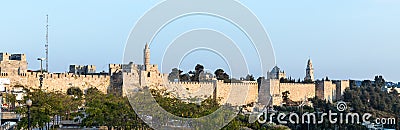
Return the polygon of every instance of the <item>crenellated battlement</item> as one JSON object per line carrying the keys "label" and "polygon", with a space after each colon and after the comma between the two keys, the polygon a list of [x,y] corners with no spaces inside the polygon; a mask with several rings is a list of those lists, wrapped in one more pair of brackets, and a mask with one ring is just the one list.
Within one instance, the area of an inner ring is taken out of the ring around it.
{"label": "crenellated battlement", "polygon": [[225,83],[223,84],[229,85],[234,87],[235,86],[250,86],[248,85],[252,86],[257,85],[259,84],[256,82],[254,83]]}
{"label": "crenellated battlement", "polygon": [[109,64],[109,68],[122,68],[122,64]]}
{"label": "crenellated battlement", "polygon": [[291,85],[296,86],[305,86],[314,85],[314,83],[280,83],[280,85],[284,85],[289,86]]}
{"label": "crenellated battlement", "polygon": [[[103,74],[86,74],[80,75],[82,74],[65,73],[43,73],[43,78],[46,79],[50,79],[67,78],[86,78],[91,79],[89,78],[98,79],[105,78],[109,78],[109,75]],[[41,74],[41,72],[27,72],[29,73],[24,73],[19,75],[19,76],[26,77],[33,77],[38,78]]]}
{"label": "crenellated battlement", "polygon": [[214,82],[168,82],[168,84],[173,84],[176,85],[174,84],[180,85],[178,84],[187,85],[203,85],[201,84],[207,85],[214,84]]}
{"label": "crenellated battlement", "polygon": [[8,73],[0,73],[0,77],[7,77],[8,75]]}
{"label": "crenellated battlement", "polygon": [[176,85],[176,84],[180,85],[178,84],[187,85],[198,85],[207,84],[205,85],[214,84],[218,84],[218,83],[224,86],[246,86],[250,85],[252,86],[256,86],[259,84],[255,81],[251,82],[233,83],[223,83],[223,80],[215,80],[213,81],[196,82],[185,82],[187,81],[181,82],[170,82],[169,80],[168,84],[172,84]]}
{"label": "crenellated battlement", "polygon": [[257,81],[252,82],[248,81],[240,83],[223,83],[222,82],[223,86],[227,87],[242,86],[258,86],[258,85]]}
{"label": "crenellated battlement", "polygon": [[130,77],[138,75],[138,73],[130,72],[123,72],[123,76],[129,76]]}
{"label": "crenellated battlement", "polygon": [[19,73],[18,76],[25,77],[27,76],[27,73]]}

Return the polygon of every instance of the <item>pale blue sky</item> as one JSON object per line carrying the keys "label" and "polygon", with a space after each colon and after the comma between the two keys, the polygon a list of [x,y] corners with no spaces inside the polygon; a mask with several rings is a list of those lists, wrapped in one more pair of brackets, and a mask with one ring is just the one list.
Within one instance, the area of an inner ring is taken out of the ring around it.
{"label": "pale blue sky", "polygon": [[[314,63],[316,78],[328,76],[332,79],[371,79],[377,74],[383,74],[387,80],[399,81],[400,45],[400,0],[352,0],[318,1],[310,0],[290,1],[286,0],[246,1],[240,1],[257,15],[267,31],[274,46],[277,64],[282,69],[286,71],[287,75],[296,78],[303,78],[305,74],[306,61],[310,56]],[[26,53],[30,69],[39,69],[39,63],[35,58],[44,56],[45,28],[45,17],[48,13],[50,17],[50,71],[61,72],[66,71],[69,64],[95,64],[98,71],[107,70],[108,63],[121,63],[126,41],[131,30],[135,23],[146,11],[159,2],[158,0],[135,1],[126,0],[121,1],[87,0],[49,1],[0,1],[0,12],[1,16],[0,27],[0,52]],[[198,27],[216,28],[234,36],[239,36],[238,40],[241,41],[239,34],[235,32],[229,31],[231,25],[221,22],[217,19],[207,18],[200,16],[196,18],[189,18],[178,21],[169,27],[170,32],[182,33],[187,29]],[[200,60],[208,68],[212,69],[224,66],[222,63],[215,64]],[[184,70],[194,67],[195,61],[188,60]],[[165,39],[172,38],[167,36],[161,36],[153,42],[161,42]],[[218,26],[214,24],[205,24],[200,21],[214,21],[209,23],[218,23]],[[159,55],[154,51],[158,47],[152,47],[152,55]],[[250,70],[254,75],[259,75],[258,70]],[[196,55],[210,56],[200,52]],[[194,23],[194,19],[199,20],[198,24]],[[156,57],[151,62],[158,62]]]}

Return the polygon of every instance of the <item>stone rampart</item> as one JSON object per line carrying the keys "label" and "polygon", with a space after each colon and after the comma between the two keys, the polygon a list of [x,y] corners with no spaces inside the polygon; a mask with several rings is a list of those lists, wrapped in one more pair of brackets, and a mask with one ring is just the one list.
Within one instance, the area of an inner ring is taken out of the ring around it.
{"label": "stone rampart", "polygon": [[[110,76],[108,75],[81,75],[69,73],[43,73],[43,82],[42,89],[48,90],[51,91],[57,91],[66,92],[68,88],[73,87],[78,87],[84,90],[91,87],[95,87],[101,91],[102,92],[106,93],[108,88],[110,84]],[[11,83],[10,86],[21,85],[30,88],[38,89],[40,85],[39,79],[41,74],[41,72],[28,72],[26,73],[21,73],[18,75],[12,75],[0,76],[2,78],[6,78],[10,79]]]}

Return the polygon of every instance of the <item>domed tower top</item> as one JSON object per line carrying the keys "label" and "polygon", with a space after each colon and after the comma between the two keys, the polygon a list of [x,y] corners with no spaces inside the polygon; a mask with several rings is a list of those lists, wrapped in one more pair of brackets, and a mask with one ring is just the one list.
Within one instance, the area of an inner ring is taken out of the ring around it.
{"label": "domed tower top", "polygon": [[150,49],[148,43],[146,43],[144,50],[144,65],[150,65]]}

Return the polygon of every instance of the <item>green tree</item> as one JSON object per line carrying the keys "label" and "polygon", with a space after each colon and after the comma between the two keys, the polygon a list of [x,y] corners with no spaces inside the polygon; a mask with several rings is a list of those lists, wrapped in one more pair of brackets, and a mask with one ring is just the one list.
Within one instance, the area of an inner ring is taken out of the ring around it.
{"label": "green tree", "polygon": [[255,81],[255,79],[253,75],[252,74],[248,74],[245,79],[248,81]]}
{"label": "green tree", "polygon": [[[29,90],[26,91],[28,91],[26,96],[24,97],[24,101],[21,103],[25,103],[28,99],[32,100],[32,106],[30,107],[31,123],[32,128],[37,128],[35,127],[41,128],[45,126],[45,124],[51,121],[51,117],[55,117],[56,115],[63,116],[68,116],[72,111],[76,111],[81,103],[80,104],[80,100],[76,100],[74,101],[73,97],[67,95],[59,92],[45,92],[41,90],[37,89],[33,89]],[[19,114],[24,115],[18,123],[18,129],[25,128],[27,128],[28,122],[27,116],[26,115],[28,111],[27,112],[27,107],[25,104],[24,106],[16,108],[16,113]]]}
{"label": "green tree", "polygon": [[78,87],[71,87],[67,89],[67,95],[71,95],[75,97],[76,98],[77,98],[81,99],[83,95],[83,94],[82,90]]}
{"label": "green tree", "polygon": [[282,92],[282,95],[283,103],[284,101],[287,105],[289,101],[289,96],[290,92],[288,91],[284,91],[286,92]]}
{"label": "green tree", "polygon": [[121,129],[130,129],[149,128],[140,119],[133,110],[126,97],[118,97],[111,94],[103,94],[95,88],[90,89],[85,97],[86,103],[85,101],[86,110],[85,108],[86,117],[82,121],[81,125],[89,127],[94,126],[107,126],[110,130],[110,128]]}
{"label": "green tree", "polygon": [[[363,113],[367,112],[373,114],[372,118],[391,117],[398,117],[400,108],[400,104],[399,95],[397,92],[390,92],[382,91],[381,88],[384,84],[384,79],[380,76],[375,76],[375,83],[373,83],[369,80],[363,80],[361,87],[354,87],[345,90],[344,95],[344,101],[349,102],[350,106],[354,111],[351,112],[358,113]],[[390,128],[395,128],[395,126],[386,125],[383,127]],[[400,122],[396,123],[397,124]]]}
{"label": "green tree", "polygon": [[183,71],[182,71],[177,68],[173,68],[171,72],[169,73],[168,78],[169,81],[174,81],[176,79],[180,79],[180,76]]}
{"label": "green tree", "polygon": [[187,74],[181,74],[180,77],[180,81],[190,81],[190,77],[189,74],[185,73]]}
{"label": "green tree", "polygon": [[225,73],[223,69],[217,69],[214,73],[217,79],[220,80],[224,80],[224,83],[230,83],[231,81],[228,74]]}
{"label": "green tree", "polygon": [[12,109],[16,108],[15,107],[15,103],[17,102],[16,97],[14,94],[10,93],[5,93],[5,96],[6,102],[10,104],[9,108],[10,107]]}
{"label": "green tree", "polygon": [[200,74],[201,73],[204,71],[204,66],[200,64],[197,64],[195,67],[194,75],[191,77],[191,81],[197,81],[198,83]]}
{"label": "green tree", "polygon": [[101,93],[98,89],[94,87],[91,87],[86,90],[86,94],[84,95],[95,95],[99,93]]}
{"label": "green tree", "polygon": [[383,77],[384,76],[375,76],[374,82],[375,80],[375,86],[379,88],[381,88],[385,86],[385,81]]}

